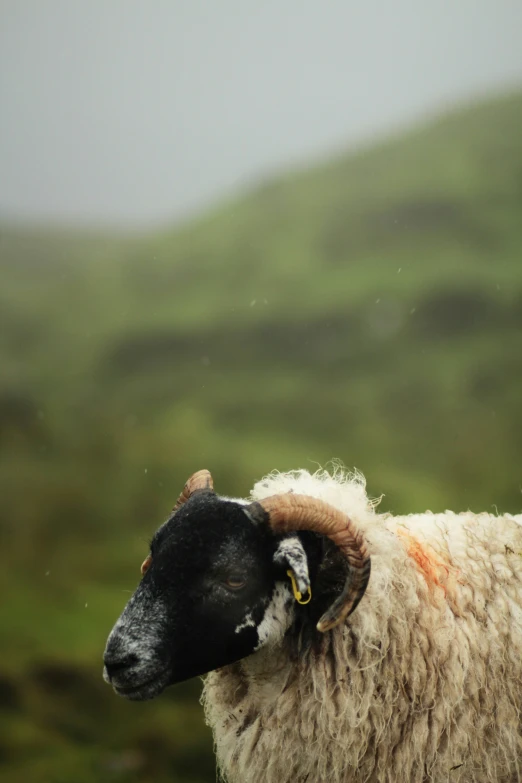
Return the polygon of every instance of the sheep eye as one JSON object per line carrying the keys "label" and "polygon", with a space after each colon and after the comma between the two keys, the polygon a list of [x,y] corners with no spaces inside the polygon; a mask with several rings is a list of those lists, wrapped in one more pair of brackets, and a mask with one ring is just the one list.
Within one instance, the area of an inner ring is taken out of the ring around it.
{"label": "sheep eye", "polygon": [[150,566],[152,561],[152,557],[150,554],[144,561],[141,566],[141,574],[143,575],[146,573]]}
{"label": "sheep eye", "polygon": [[235,574],[230,574],[227,578],[223,583],[228,589],[233,590],[239,590],[243,588],[246,584],[246,580],[239,575]]}

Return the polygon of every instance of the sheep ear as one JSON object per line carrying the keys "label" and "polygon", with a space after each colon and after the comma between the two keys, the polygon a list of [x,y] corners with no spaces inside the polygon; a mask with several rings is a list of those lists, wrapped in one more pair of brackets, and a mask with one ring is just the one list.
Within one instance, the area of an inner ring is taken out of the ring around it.
{"label": "sheep ear", "polygon": [[298,536],[293,535],[282,539],[278,545],[274,555],[274,562],[284,566],[287,565],[292,571],[299,593],[303,596],[310,593],[310,581],[308,567],[307,556],[303,546]]}

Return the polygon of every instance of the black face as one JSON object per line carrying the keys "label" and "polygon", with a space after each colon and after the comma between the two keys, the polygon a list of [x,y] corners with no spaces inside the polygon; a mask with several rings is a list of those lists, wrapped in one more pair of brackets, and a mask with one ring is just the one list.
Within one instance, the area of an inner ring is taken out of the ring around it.
{"label": "black face", "polygon": [[[266,526],[251,519],[240,504],[220,499],[211,492],[202,491],[195,494],[158,530],[152,542],[150,566],[110,635],[104,656],[105,666],[104,676],[120,695],[139,700],[155,697],[168,685],[205,673],[248,656],[274,632],[285,633],[284,622],[293,601],[289,586],[281,588],[281,580],[288,582],[284,567],[273,560],[277,542]],[[268,627],[265,615],[269,605],[272,625],[279,621],[280,629]]]}

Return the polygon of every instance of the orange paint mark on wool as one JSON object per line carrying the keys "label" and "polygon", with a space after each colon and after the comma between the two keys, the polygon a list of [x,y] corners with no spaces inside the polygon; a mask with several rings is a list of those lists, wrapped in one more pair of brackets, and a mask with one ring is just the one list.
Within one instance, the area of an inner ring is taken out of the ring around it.
{"label": "orange paint mark on wool", "polygon": [[428,545],[423,546],[419,541],[409,534],[399,530],[398,533],[407,543],[407,550],[408,554],[414,561],[426,580],[428,586],[432,587],[436,586],[441,588],[446,596],[446,586],[442,583],[441,578],[446,582],[450,572],[450,568],[438,558]]}

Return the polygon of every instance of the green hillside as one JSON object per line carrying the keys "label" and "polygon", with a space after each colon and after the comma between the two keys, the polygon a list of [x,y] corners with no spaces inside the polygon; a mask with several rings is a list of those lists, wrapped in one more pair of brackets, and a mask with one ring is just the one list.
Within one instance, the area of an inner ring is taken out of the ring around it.
{"label": "green hillside", "polygon": [[149,537],[169,509],[189,473],[204,466],[211,469],[219,492],[246,494],[254,481],[270,469],[310,468],[336,458],[366,474],[371,495],[384,494],[382,508],[399,512],[450,507],[521,512],[522,500],[522,92],[462,110],[359,154],[340,156],[323,165],[277,177],[176,231],[144,236],[95,236],[4,225],[0,231],[0,484],[2,503],[0,538],[4,556],[0,580],[0,777],[14,783],[134,781],[198,783],[215,779],[211,747],[197,702],[198,683],[181,685],[153,704],[131,705],[119,701],[101,681],[101,655],[108,630],[136,582]]}

